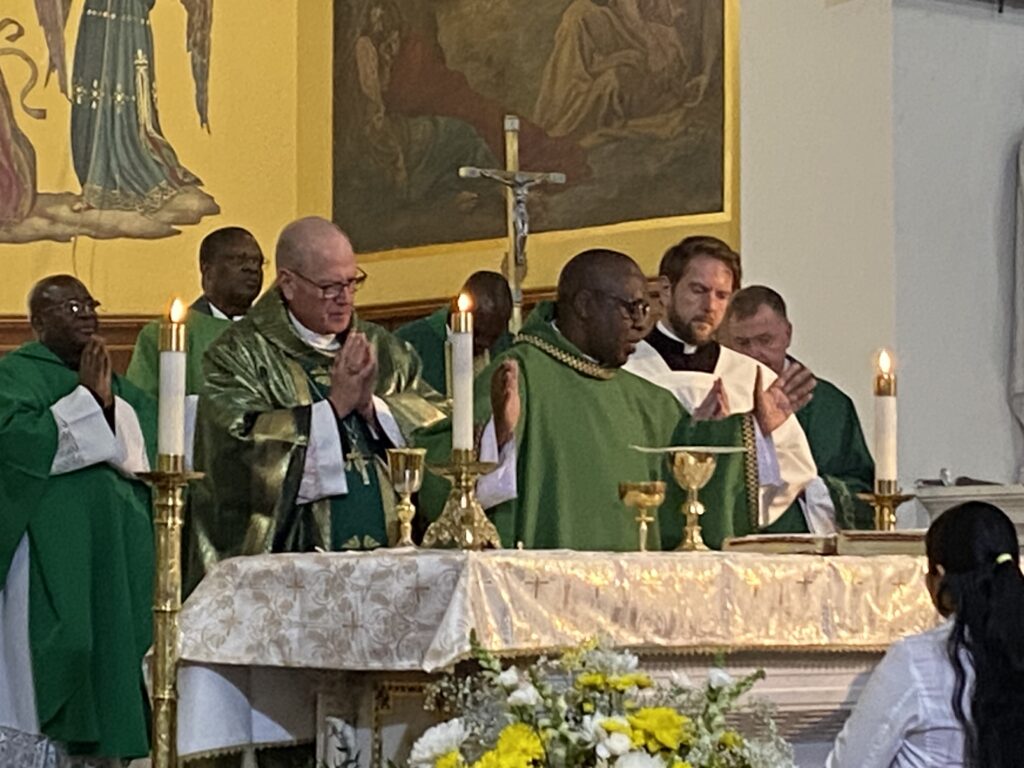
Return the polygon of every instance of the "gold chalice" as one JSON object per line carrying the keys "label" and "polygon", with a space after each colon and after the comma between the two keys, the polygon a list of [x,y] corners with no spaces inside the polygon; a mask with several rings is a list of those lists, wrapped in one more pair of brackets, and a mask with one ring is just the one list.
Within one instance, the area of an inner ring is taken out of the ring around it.
{"label": "gold chalice", "polygon": [[664,481],[648,481],[644,482],[624,482],[619,484],[619,497],[629,507],[635,509],[637,513],[635,519],[638,524],[639,532],[638,551],[646,553],[648,542],[648,524],[655,520],[650,511],[658,508],[665,501],[666,485]]}
{"label": "gold chalice", "polygon": [[386,451],[390,478],[395,491],[400,497],[396,512],[400,525],[400,534],[396,546],[401,547],[415,547],[412,538],[412,521],[417,511],[410,497],[420,489],[423,479],[426,450],[421,448],[391,448]]}
{"label": "gold chalice", "polygon": [[700,517],[705,511],[704,505],[698,500],[698,492],[709,482],[715,471],[717,460],[715,452],[695,450],[679,450],[671,452],[669,458],[669,465],[675,479],[688,495],[681,508],[685,518],[685,527],[683,537],[676,551],[696,551],[709,549],[704,543],[701,534]]}

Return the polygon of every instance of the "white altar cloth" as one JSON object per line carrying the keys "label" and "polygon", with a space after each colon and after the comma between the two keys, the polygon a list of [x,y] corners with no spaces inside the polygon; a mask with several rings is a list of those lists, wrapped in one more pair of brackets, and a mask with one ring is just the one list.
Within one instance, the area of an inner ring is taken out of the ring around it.
{"label": "white altar cloth", "polygon": [[360,698],[358,675],[336,673],[422,673],[440,671],[469,656],[469,635],[472,630],[482,645],[504,656],[533,655],[574,646],[593,636],[651,657],[683,657],[716,652],[824,657],[845,655],[860,673],[895,639],[934,626],[938,619],[924,588],[924,559],[904,556],[854,557],[785,556],[729,553],[604,553],[561,551],[507,551],[472,553],[430,550],[382,550],[372,553],[317,553],[236,558],[221,563],[191,595],[182,611],[179,754],[186,756],[252,745],[303,741],[314,737],[316,697],[329,687],[327,670],[333,670],[334,685]]}

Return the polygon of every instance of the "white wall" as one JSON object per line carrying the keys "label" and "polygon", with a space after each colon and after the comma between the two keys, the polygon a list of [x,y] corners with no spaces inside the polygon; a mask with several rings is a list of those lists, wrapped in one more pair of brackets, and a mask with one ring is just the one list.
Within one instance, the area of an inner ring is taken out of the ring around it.
{"label": "white wall", "polygon": [[903,371],[900,379],[901,475],[904,481],[937,474],[944,465],[954,473],[1007,482],[1015,479],[1014,431],[1006,396],[1012,297],[1012,251],[1016,146],[1024,133],[1024,10],[1007,7],[1000,16],[992,4],[973,0],[894,0],[893,41],[896,294],[896,335]]}
{"label": "white wall", "polygon": [[871,389],[873,352],[894,341],[894,296],[892,158],[892,9],[889,0],[743,0],[741,8],[741,221],[745,284],[765,283],[779,290],[787,300],[795,328],[794,353],[823,377],[831,380],[854,397],[867,432],[872,430]]}

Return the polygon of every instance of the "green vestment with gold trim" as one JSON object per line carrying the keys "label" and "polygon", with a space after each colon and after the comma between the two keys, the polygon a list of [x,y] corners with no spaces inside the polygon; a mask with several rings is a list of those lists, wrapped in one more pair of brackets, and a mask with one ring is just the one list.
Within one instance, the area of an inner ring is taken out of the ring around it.
{"label": "green vestment with gold trim", "polygon": [[[310,433],[312,404],[327,395],[333,353],[323,353],[305,344],[294,331],[279,289],[273,288],[255,303],[243,319],[231,325],[208,349],[204,362],[205,379],[197,411],[195,467],[207,475],[191,489],[185,539],[185,589],[191,589],[208,569],[220,559],[237,555],[329,549],[335,541],[331,519],[346,514],[342,508],[365,502],[362,472],[352,465],[347,472],[351,498],[322,499],[305,505],[297,502]],[[404,434],[443,418],[442,398],[422,380],[420,360],[411,348],[381,327],[354,317],[352,327],[366,334],[377,355],[379,371],[376,393],[387,403]],[[383,512],[389,541],[396,539],[397,525],[392,515],[394,496],[380,460],[367,461],[378,496],[374,501]],[[373,447],[362,445],[361,455],[375,454]],[[366,547],[367,540],[355,531],[348,531]]]}
{"label": "green vestment with gold trim", "polygon": [[[665,458],[632,450],[631,445],[662,447],[681,444],[728,446],[744,445],[744,416],[735,416],[721,421],[694,423],[672,394],[624,370],[603,368],[590,361],[553,327],[554,306],[545,301],[532,312],[515,343],[476,378],[475,419],[481,424],[490,418],[490,380],[494,368],[507,358],[518,361],[521,414],[515,430],[517,497],[489,511],[505,547],[549,548],[624,551],[637,549],[637,530],[633,512],[624,506],[617,495],[620,482],[663,479],[668,484],[668,496],[650,533],[650,549],[674,548],[681,539],[683,520],[680,511],[682,492],[670,475]],[[750,493],[746,479],[748,468],[744,454],[721,455],[715,475],[700,496],[708,510],[703,520],[705,542],[717,548],[724,537],[752,532]],[[450,448],[450,423],[444,422],[417,433],[417,441],[428,448],[430,460],[443,462]],[[445,499],[426,484],[421,497],[430,517],[437,516]]]}

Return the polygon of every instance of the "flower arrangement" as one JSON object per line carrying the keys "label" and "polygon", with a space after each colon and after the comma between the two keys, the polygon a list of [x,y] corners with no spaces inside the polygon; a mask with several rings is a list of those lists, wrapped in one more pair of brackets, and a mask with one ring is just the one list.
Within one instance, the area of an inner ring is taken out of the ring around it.
{"label": "flower arrangement", "polygon": [[730,725],[728,716],[742,696],[764,675],[762,670],[736,681],[719,665],[711,669],[706,685],[697,688],[684,676],[674,674],[668,683],[657,683],[640,669],[635,654],[611,651],[592,643],[556,659],[542,658],[529,666],[504,668],[495,657],[473,644],[479,670],[468,676],[451,675],[432,687],[427,706],[459,715],[431,728],[413,746],[409,762],[413,768],[793,768],[792,750],[779,735],[765,707],[757,708],[752,713],[762,724],[763,737],[745,736]]}

